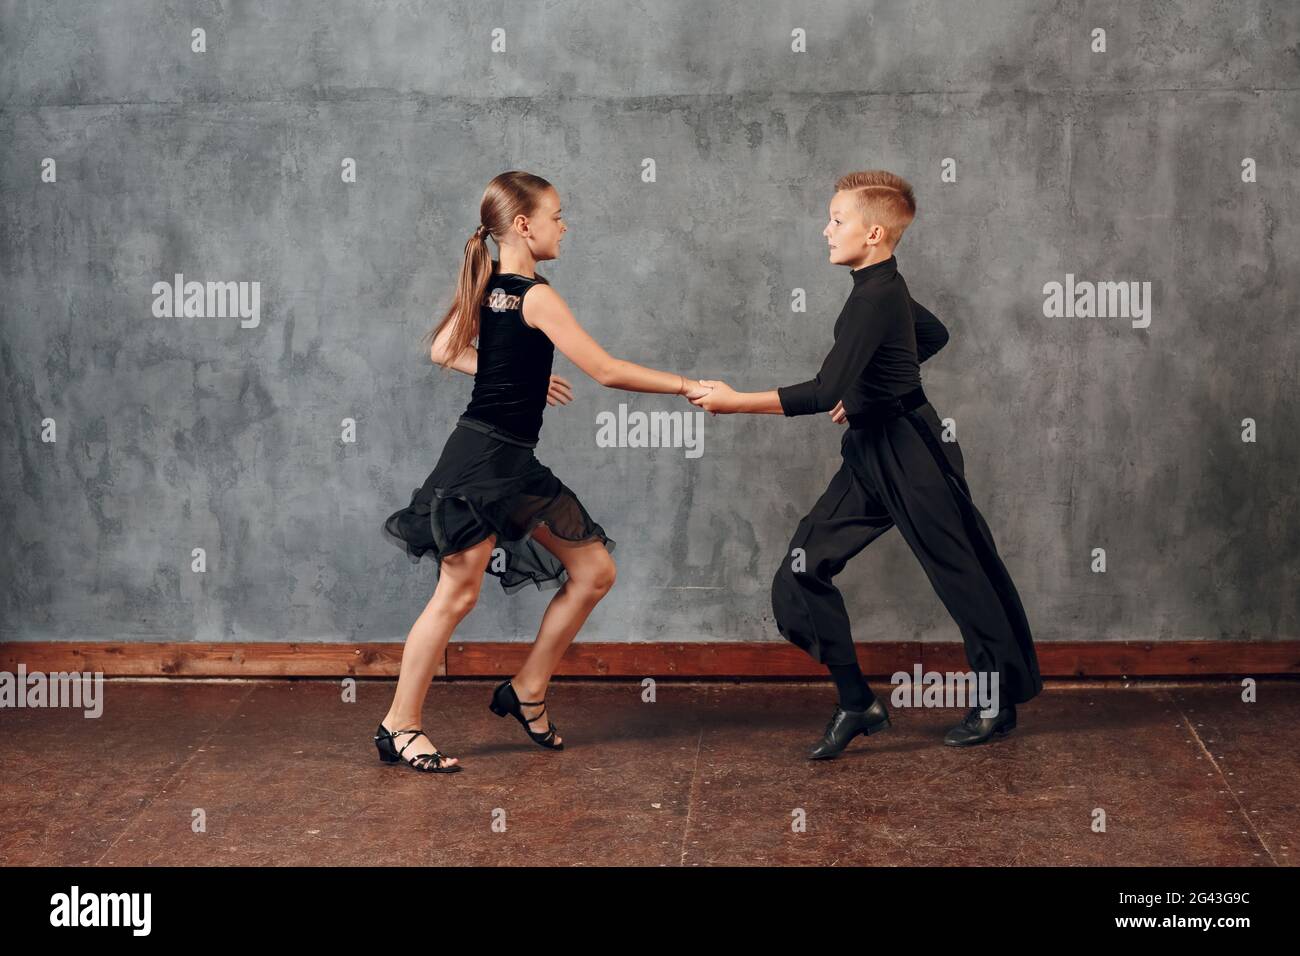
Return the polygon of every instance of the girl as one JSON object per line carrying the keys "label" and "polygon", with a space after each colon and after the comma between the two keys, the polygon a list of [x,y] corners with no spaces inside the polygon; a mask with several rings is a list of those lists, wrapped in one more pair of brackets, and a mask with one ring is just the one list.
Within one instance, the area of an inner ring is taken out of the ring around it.
{"label": "girl", "polygon": [[[530,654],[517,675],[496,687],[489,707],[499,716],[514,715],[534,742],[549,749],[562,750],[562,740],[544,712],[545,695],[553,670],[593,608],[615,583],[614,541],[593,521],[575,494],[534,456],[545,405],[572,401],[571,384],[551,371],[555,347],[602,386],[632,391],[702,397],[710,390],[682,375],[652,369],[611,357],[578,323],[563,300],[535,270],[537,262],[556,259],[565,231],[558,192],[548,181],[526,172],[511,170],[492,179],[480,203],[480,224],[466,244],[454,301],[440,323],[429,334],[433,362],[474,376],[473,394],[424,486],[414,492],[410,504],[387,518],[384,526],[415,562],[431,551],[440,567],[435,593],[407,636],[395,697],[374,738],[382,760],[429,772],[459,772],[458,759],[442,755],[418,727],[425,694],[454,629],[476,604],[485,571],[497,576],[508,594],[531,582],[540,589],[560,587],[546,609]],[[487,236],[498,244],[499,262],[489,258]]]}

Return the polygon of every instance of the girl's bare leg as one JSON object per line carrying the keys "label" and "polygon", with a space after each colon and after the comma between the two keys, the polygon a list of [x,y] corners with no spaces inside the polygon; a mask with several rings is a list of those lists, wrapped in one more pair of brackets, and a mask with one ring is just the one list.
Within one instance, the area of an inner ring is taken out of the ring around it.
{"label": "girl's bare leg", "polygon": [[[539,627],[538,635],[524,664],[511,682],[520,700],[543,701],[554,669],[592,610],[615,583],[616,566],[605,546],[599,539],[575,545],[558,538],[543,524],[534,529],[533,537],[559,559],[567,571],[567,579],[549,603]],[[528,724],[535,732],[543,733],[550,727],[548,713]],[[524,717],[542,712],[541,706],[524,706]],[[557,734],[554,742],[562,744],[562,738]]]}
{"label": "girl's bare leg", "polygon": [[[495,538],[491,536],[478,545],[442,558],[436,591],[410,630],[403,649],[399,678],[393,701],[382,723],[390,731],[419,728],[425,698],[433,675],[454,630],[475,605],[483,582],[483,576],[494,546]],[[407,746],[413,735],[403,734],[393,738],[394,749],[401,750],[405,745],[404,759],[430,753],[436,748],[423,733]],[[459,759],[448,756],[443,765],[455,765]]]}

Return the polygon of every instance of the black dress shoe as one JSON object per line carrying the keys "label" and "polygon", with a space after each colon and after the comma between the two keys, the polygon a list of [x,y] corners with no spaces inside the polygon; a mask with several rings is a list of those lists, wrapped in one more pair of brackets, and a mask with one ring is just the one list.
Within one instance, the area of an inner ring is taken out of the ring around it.
{"label": "black dress shoe", "polygon": [[851,711],[837,707],[821,739],[809,753],[809,759],[824,759],[834,757],[844,750],[848,743],[859,734],[867,735],[885,730],[890,726],[889,714],[878,696],[865,711]]}
{"label": "black dress shoe", "polygon": [[944,744],[952,746],[970,746],[984,743],[996,737],[1003,737],[1016,727],[1016,713],[1014,705],[1007,705],[992,717],[980,717],[980,707],[973,707],[958,725],[951,728],[944,737]]}

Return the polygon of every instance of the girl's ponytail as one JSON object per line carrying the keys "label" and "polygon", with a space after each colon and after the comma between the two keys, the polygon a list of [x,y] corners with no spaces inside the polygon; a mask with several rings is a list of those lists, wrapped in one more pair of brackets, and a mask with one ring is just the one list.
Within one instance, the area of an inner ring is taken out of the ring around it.
{"label": "girl's ponytail", "polygon": [[531,216],[538,206],[545,191],[552,188],[551,184],[542,178],[523,171],[509,171],[494,178],[486,187],[480,206],[480,224],[466,243],[453,300],[440,322],[423,337],[430,346],[448,324],[452,324],[452,332],[441,363],[446,368],[468,347],[474,344],[479,332],[479,310],[492,275],[492,259],[487,246],[488,235],[495,237],[498,244],[518,215]]}
{"label": "girl's ponytail", "polygon": [[475,342],[479,328],[479,305],[483,300],[492,272],[492,260],[487,247],[487,229],[481,225],[466,242],[456,288],[451,305],[441,320],[422,340],[431,345],[446,325],[452,324],[453,330],[440,365],[447,367],[469,346]]}

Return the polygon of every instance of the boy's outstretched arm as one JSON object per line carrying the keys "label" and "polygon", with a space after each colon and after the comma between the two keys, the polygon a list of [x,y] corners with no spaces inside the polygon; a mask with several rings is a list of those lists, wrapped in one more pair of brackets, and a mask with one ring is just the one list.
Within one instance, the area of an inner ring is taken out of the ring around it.
{"label": "boy's outstretched arm", "polygon": [[808,381],[763,392],[736,392],[722,382],[701,379],[701,384],[712,387],[712,392],[691,402],[714,413],[745,413],[801,415],[830,411],[865,367],[884,338],[885,325],[869,306],[850,297],[835,324],[839,332],[817,375]]}

